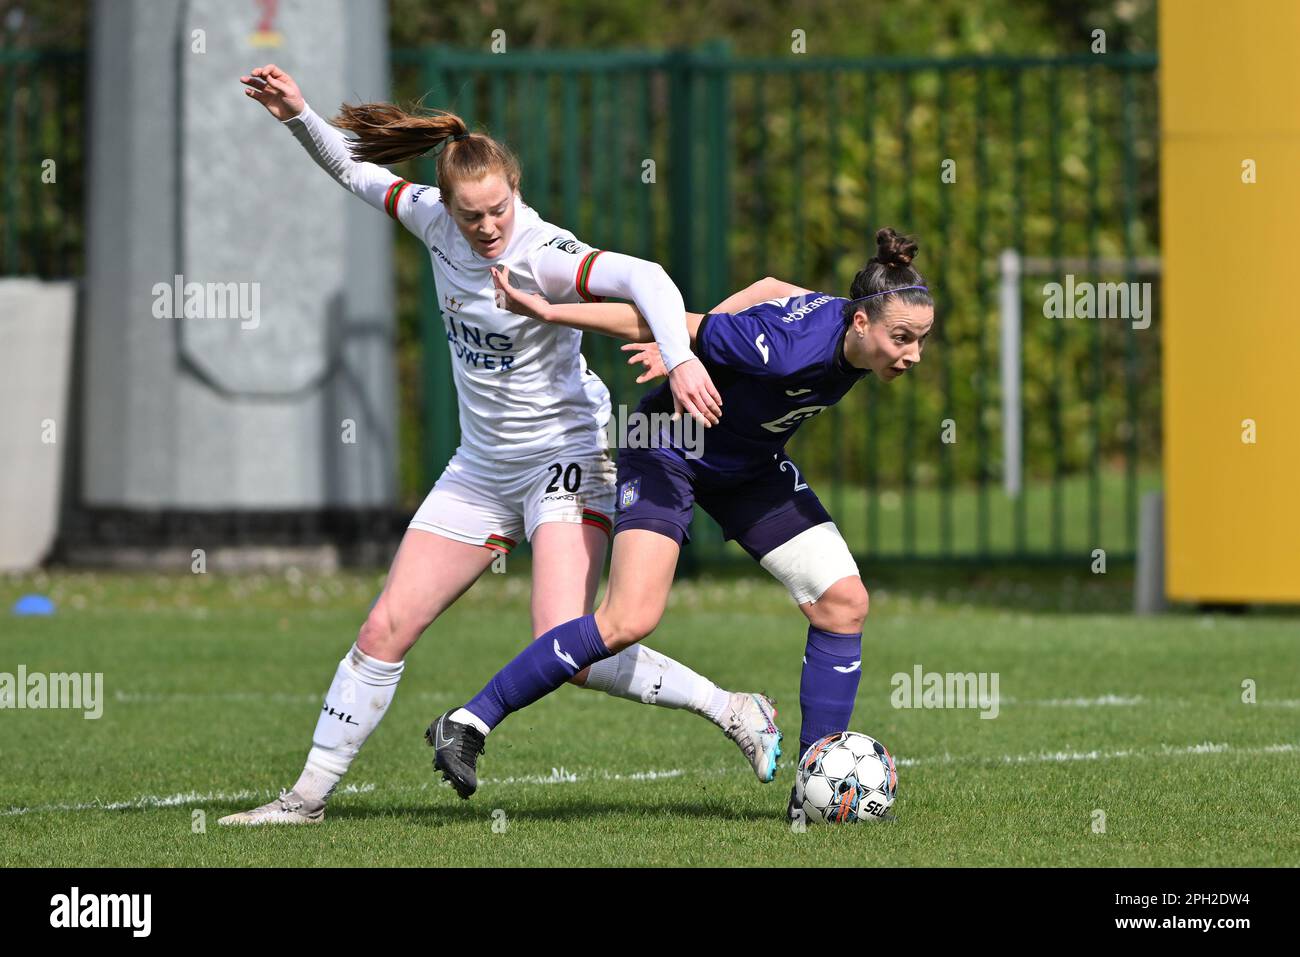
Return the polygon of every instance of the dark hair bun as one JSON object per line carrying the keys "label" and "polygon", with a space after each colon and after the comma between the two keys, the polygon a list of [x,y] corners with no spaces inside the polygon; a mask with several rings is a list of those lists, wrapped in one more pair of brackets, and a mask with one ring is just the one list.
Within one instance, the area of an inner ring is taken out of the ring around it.
{"label": "dark hair bun", "polygon": [[888,267],[904,268],[910,266],[919,248],[917,243],[911,239],[896,233],[894,229],[886,227],[879,230],[876,235],[877,247],[877,254],[872,261]]}

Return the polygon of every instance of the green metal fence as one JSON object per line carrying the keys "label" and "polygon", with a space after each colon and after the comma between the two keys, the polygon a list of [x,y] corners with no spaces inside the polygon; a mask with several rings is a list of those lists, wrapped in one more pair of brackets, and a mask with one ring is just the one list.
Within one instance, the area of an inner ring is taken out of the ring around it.
{"label": "green metal fence", "polygon": [[5,179],[0,195],[0,276],[71,277],[82,273],[83,225],[82,209],[85,168],[85,55],[80,51],[42,50],[0,50],[0,173]]}
{"label": "green metal fence", "polygon": [[[1098,547],[1112,560],[1133,556],[1139,495],[1159,483],[1159,318],[1142,330],[1124,319],[1047,319],[1043,307],[1046,282],[1147,282],[1157,248],[1158,133],[1153,55],[868,60],[815,58],[741,59],[718,46],[669,53],[475,53],[436,47],[394,53],[395,93],[456,111],[514,146],[522,158],[524,196],[543,216],[593,244],[657,260],[667,267],[693,310],[704,311],[736,289],[768,274],[843,296],[874,247],[874,229],[888,224],[919,238],[918,265],[935,290],[937,322],[920,373],[889,387],[870,379],[845,401],[803,428],[790,447],[856,552],[872,558],[1087,560]],[[1018,494],[1007,493],[1003,442],[1000,254],[1009,248],[1030,266],[1013,285],[1024,318],[1021,347],[1023,461]],[[434,478],[456,444],[455,401],[428,269],[424,265],[426,473]],[[639,394],[613,342],[589,336],[584,351],[619,403],[635,404]],[[696,559],[734,555],[707,520],[697,522]],[[414,172],[431,183],[431,162]]]}
{"label": "green metal fence", "polygon": [[[935,333],[917,373],[886,387],[870,378],[842,403],[803,428],[790,447],[857,553],[874,558],[1086,560],[1099,547],[1113,560],[1133,555],[1140,493],[1159,484],[1159,314],[1146,330],[1117,320],[1062,320],[1043,317],[1044,283],[1081,281],[1158,282],[1156,58],[1130,55],[864,60],[815,58],[743,59],[719,45],[688,52],[477,54],[438,47],[394,52],[394,95],[454,109],[513,145],[522,157],[524,194],[543,216],[594,244],[656,260],[667,266],[693,310],[704,311],[734,290],[768,274],[841,295],[874,249],[873,230],[887,224],[917,236],[938,307]],[[74,277],[82,271],[86,58],[78,51],[0,50],[0,174],[0,275]],[[398,243],[399,308],[420,310],[424,339],[419,416],[425,483],[434,479],[458,442],[455,397],[429,267],[418,244]],[[1023,461],[1019,494],[1008,494],[1001,361],[1001,252],[1015,249],[1027,268],[1012,289],[1024,317],[1021,345]],[[619,403],[635,404],[640,394],[613,341],[589,336],[584,351]],[[702,519],[690,556],[700,561],[738,554]],[[433,182],[432,162],[422,161],[409,175]]]}

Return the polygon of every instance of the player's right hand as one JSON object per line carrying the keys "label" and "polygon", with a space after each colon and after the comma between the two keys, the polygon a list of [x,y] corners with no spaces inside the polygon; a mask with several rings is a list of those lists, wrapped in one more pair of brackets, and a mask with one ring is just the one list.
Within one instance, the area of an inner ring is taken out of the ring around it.
{"label": "player's right hand", "polygon": [[668,374],[670,386],[674,399],[675,414],[686,412],[707,428],[720,422],[722,399],[703,364],[695,356],[674,367]]}
{"label": "player's right hand", "polygon": [[549,323],[550,319],[547,309],[549,301],[539,295],[527,293],[509,284],[509,267],[504,265],[490,266],[490,272],[495,288],[496,306],[522,316]]}
{"label": "player's right hand", "polygon": [[647,343],[627,343],[620,347],[622,351],[633,353],[628,360],[629,365],[642,364],[646,369],[635,380],[638,385],[668,375],[658,345],[652,341]]}
{"label": "player's right hand", "polygon": [[263,104],[277,120],[284,121],[300,114],[307,105],[297,85],[290,75],[273,64],[252,69],[249,74],[240,78],[245,87],[245,94]]}

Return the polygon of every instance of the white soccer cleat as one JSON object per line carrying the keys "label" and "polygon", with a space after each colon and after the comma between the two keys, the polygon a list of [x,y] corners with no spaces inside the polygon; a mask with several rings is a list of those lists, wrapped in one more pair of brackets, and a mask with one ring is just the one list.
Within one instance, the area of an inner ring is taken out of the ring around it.
{"label": "white soccer cleat", "polygon": [[255,826],[270,824],[318,824],[324,819],[325,802],[316,802],[310,805],[294,791],[281,790],[278,798],[264,805],[251,810],[226,816],[219,820],[219,825],[232,825]]}
{"label": "white soccer cleat", "polygon": [[774,779],[777,762],[782,753],[781,744],[783,734],[775,724],[776,710],[773,701],[762,694],[736,692],[730,695],[728,706],[722,717],[722,726],[725,734],[738,745],[761,783],[769,783]]}

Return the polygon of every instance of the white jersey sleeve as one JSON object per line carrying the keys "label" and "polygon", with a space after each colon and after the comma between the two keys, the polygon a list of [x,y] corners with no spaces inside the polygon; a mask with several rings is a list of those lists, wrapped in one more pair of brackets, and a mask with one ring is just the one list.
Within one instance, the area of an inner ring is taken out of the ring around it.
{"label": "white jersey sleeve", "polygon": [[442,211],[439,191],[436,187],[413,184],[399,177],[384,167],[373,163],[356,161],[351,154],[347,138],[305,104],[303,111],[283,123],[317,163],[340,184],[373,206],[386,212],[413,233],[423,238],[429,226]]}
{"label": "white jersey sleeve", "polygon": [[656,263],[617,253],[594,249],[565,232],[561,232],[529,254],[532,273],[544,296],[552,302],[598,301],[607,296],[630,300],[646,320],[659,346],[666,369],[670,371],[677,365],[695,357],[690,349],[683,297],[664,269]]}

